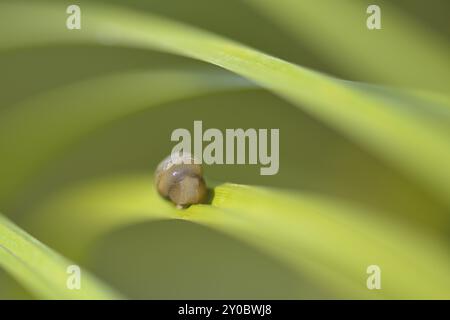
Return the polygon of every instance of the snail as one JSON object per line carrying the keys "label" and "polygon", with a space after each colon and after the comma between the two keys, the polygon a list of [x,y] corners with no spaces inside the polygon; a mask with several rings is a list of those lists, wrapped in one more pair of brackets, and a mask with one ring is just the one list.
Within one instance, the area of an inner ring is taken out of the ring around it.
{"label": "snail", "polygon": [[194,157],[190,154],[185,153],[181,154],[174,154],[164,159],[158,166],[155,173],[155,178],[156,188],[159,194],[165,198],[170,199],[179,208],[185,208],[192,204],[202,203],[206,199],[207,193],[207,189],[206,184],[203,178],[203,171],[201,165],[194,162]]}

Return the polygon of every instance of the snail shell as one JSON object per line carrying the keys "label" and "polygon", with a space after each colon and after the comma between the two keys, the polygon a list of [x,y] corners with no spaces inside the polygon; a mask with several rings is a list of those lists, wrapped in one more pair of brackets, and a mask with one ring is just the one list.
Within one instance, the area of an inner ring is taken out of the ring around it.
{"label": "snail shell", "polygon": [[203,171],[201,165],[194,163],[194,157],[189,154],[185,153],[180,155],[172,155],[163,160],[158,166],[155,173],[156,184],[156,188],[160,195],[171,200],[174,203],[180,208],[184,208],[192,204],[202,203],[205,199],[207,194],[207,188],[203,176]]}

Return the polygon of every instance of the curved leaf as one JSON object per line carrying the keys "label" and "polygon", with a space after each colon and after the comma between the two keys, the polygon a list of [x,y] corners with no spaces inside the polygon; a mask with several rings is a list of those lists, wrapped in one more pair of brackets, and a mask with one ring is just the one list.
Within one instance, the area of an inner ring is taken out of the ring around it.
{"label": "curved leaf", "polygon": [[49,299],[114,299],[121,298],[114,291],[89,274],[88,271],[82,269],[81,274],[81,288],[72,290],[67,287],[67,280],[69,276],[66,269],[74,263],[62,257],[22,230],[1,215],[0,216],[0,264],[26,288],[35,294],[38,298]]}
{"label": "curved leaf", "polygon": [[[357,88],[353,83],[340,80],[297,66],[204,31],[154,16],[107,6],[97,6],[83,5],[84,28],[79,32],[71,33],[63,27],[63,5],[23,4],[1,4],[1,22],[9,24],[7,28],[3,26],[0,30],[8,30],[12,25],[18,27],[13,36],[6,34],[0,46],[6,48],[53,43],[92,43],[127,46],[160,50],[202,60],[220,66],[250,79],[290,101],[296,106],[327,123],[345,134],[365,148],[368,148],[403,172],[419,181],[444,203],[450,206],[450,167],[447,162],[450,157],[449,139],[431,125],[413,116],[406,110],[402,110],[390,103]],[[36,19],[43,16],[47,17],[44,21]],[[449,105],[447,97],[444,104]]]}
{"label": "curved leaf", "polygon": [[[157,195],[151,183],[153,177],[145,175],[110,178],[93,184],[88,184],[63,193],[33,215],[30,225],[49,239],[75,239],[77,228],[87,228],[88,238],[79,239],[63,249],[80,253],[98,237],[116,228],[148,219],[184,219],[205,225],[249,243],[267,254],[284,262],[297,272],[308,276],[321,286],[327,288],[339,298],[450,298],[450,278],[447,271],[450,266],[450,258],[447,253],[442,239],[430,237],[416,230],[406,228],[394,220],[387,220],[350,204],[312,194],[295,193],[273,189],[231,184],[218,185],[214,189],[214,196],[210,205],[196,205],[184,210],[178,210]],[[373,264],[379,265],[383,271],[383,290],[377,293],[366,289],[366,268]],[[49,230],[39,222],[51,219],[60,226],[60,230]]]}
{"label": "curved leaf", "polygon": [[[0,113],[0,150],[4,150],[0,172],[0,199],[9,197],[24,180],[63,147],[98,127],[127,115],[169,102],[205,95],[214,92],[233,91],[254,88],[252,84],[238,77],[217,72],[194,70],[157,70],[153,71],[131,72],[105,75],[46,92],[10,107]],[[15,170],[9,170],[13,165]]]}
{"label": "curved leaf", "polygon": [[445,38],[436,33],[430,32],[426,26],[421,26],[419,21],[411,19],[407,14],[399,10],[390,1],[378,1],[374,3],[380,7],[381,15],[381,30],[369,30],[366,26],[366,19],[371,15],[366,13],[369,4],[358,0],[337,1],[333,0],[318,0],[313,2],[293,0],[245,0],[250,4],[293,35],[302,43],[307,43],[309,47],[315,49],[316,54],[325,58],[330,64],[338,66],[341,72],[358,77],[361,73],[372,79],[380,80],[385,83],[438,90],[448,94],[449,73],[448,42]]}
{"label": "curved leaf", "polygon": [[[113,178],[94,181],[89,185],[76,186],[64,191],[54,199],[45,203],[42,207],[36,209],[34,213],[26,217],[24,222],[39,233],[39,238],[44,240],[61,239],[73,239],[64,243],[64,252],[71,257],[81,258],[89,246],[99,237],[115,228],[144,221],[180,218],[172,205],[162,199],[155,191],[152,177],[148,176],[136,178],[135,176],[122,176]],[[51,221],[59,228],[48,228],[47,221]],[[83,231],[81,237],[79,230]]]}

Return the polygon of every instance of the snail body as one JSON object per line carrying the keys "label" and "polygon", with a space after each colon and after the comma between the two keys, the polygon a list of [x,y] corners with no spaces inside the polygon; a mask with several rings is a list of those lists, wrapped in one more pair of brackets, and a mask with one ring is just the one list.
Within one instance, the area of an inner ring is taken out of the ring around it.
{"label": "snail body", "polygon": [[206,199],[207,193],[207,188],[203,176],[203,171],[200,164],[196,164],[192,155],[185,153],[180,155],[173,155],[169,156],[160,163],[157,168],[155,174],[156,189],[160,195],[170,200],[180,208],[184,208],[192,204],[202,203]]}

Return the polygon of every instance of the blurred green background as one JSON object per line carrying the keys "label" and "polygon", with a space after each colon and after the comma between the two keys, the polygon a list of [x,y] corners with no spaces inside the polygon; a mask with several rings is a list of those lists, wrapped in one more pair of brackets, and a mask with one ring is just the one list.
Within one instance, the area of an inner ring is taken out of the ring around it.
{"label": "blurred green background", "polygon": [[[66,189],[98,179],[130,174],[151,174],[156,166],[171,151],[170,133],[177,128],[192,128],[194,120],[203,120],[203,128],[280,128],[280,172],[274,176],[259,176],[259,165],[207,166],[204,175],[216,181],[266,186],[328,196],[345,200],[425,235],[436,236],[447,249],[449,240],[449,207],[420,184],[397,170],[364,147],[270,92],[251,84],[214,87],[192,95],[170,98],[179,83],[170,79],[145,83],[146,76],[170,71],[212,73],[221,81],[228,81],[229,72],[206,63],[161,52],[103,44],[55,43],[0,48],[0,125],[4,125],[9,113],[36,109],[40,116],[24,112],[23,121],[11,131],[1,130],[0,211],[37,238],[64,255],[77,261],[107,283],[131,298],[231,298],[235,299],[336,298],[328,287],[299,274],[266,253],[229,236],[186,221],[161,221],[135,224],[118,229],[91,243],[81,257],[70,251],[71,243],[78,239],[54,236],[65,232],[52,219],[44,220],[37,217],[40,208]],[[44,1],[57,3],[63,8],[75,3],[81,7],[83,24],[83,3],[113,4],[159,15],[219,34],[284,60],[343,79],[387,86],[448,100],[450,91],[448,0],[423,1],[417,0],[371,1],[362,0],[320,1],[233,0],[59,1]],[[65,134],[64,127],[56,118],[67,110],[76,117],[76,109],[107,108],[115,101],[129,105],[133,111],[114,118],[80,136],[41,159],[26,158],[19,162],[5,155],[25,147],[32,154],[40,154],[40,139],[35,137],[35,130],[46,131],[47,127],[33,126],[34,121],[53,120],[56,130],[50,129],[48,135]],[[29,298],[29,294],[4,272],[0,270],[0,298]],[[369,31],[365,25],[367,15],[365,9],[370,4],[380,5],[382,14],[382,30]],[[0,12],[0,43],[14,37],[21,27],[16,18],[14,24]],[[121,99],[122,95],[132,97],[147,92],[149,96],[165,93],[168,98],[154,107],[146,108],[146,99]],[[443,111],[442,126],[448,138],[450,125],[448,109]],[[36,11],[35,19],[22,22],[38,24],[47,18]],[[67,14],[61,13],[62,29]],[[83,239],[83,227],[77,235]],[[19,1],[36,4],[41,1]],[[32,168],[22,172],[22,166]]]}

